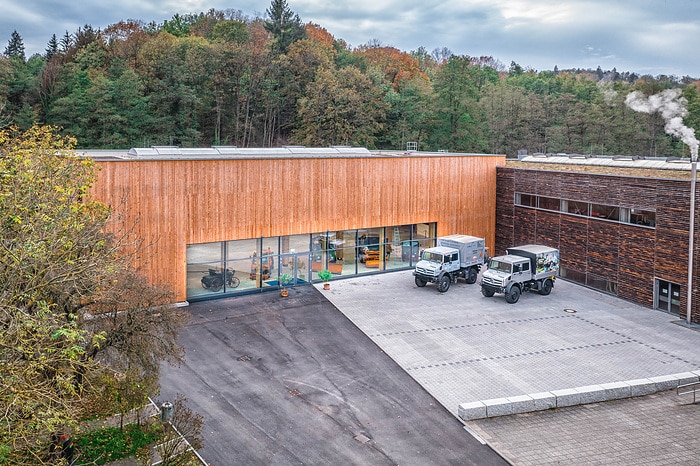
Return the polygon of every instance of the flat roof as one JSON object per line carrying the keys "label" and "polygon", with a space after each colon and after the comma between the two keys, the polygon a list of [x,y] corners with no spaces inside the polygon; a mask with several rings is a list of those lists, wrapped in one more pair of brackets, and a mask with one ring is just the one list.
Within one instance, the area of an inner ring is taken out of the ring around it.
{"label": "flat roof", "polygon": [[590,173],[603,175],[657,178],[690,179],[691,175],[692,165],[690,158],[660,157],[587,155],[569,154],[534,154],[517,157],[518,159],[506,159],[506,166],[513,168]]}
{"label": "flat roof", "polygon": [[158,160],[211,160],[234,159],[277,159],[300,158],[345,158],[398,157],[464,156],[487,157],[491,156],[504,157],[503,155],[490,154],[459,153],[442,151],[434,152],[406,151],[372,150],[362,147],[341,146],[321,147],[288,146],[272,148],[240,148],[232,146],[214,146],[207,148],[182,148],[174,146],[153,146],[146,148],[132,148],[128,150],[77,150],[78,155],[89,157],[98,161],[135,161]]}

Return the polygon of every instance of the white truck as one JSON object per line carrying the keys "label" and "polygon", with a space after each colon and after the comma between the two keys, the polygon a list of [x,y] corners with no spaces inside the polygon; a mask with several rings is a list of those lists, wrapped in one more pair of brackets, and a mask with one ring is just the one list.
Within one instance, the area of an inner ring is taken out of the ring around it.
{"label": "white truck", "polygon": [[508,254],[491,258],[482,276],[481,291],[485,297],[491,297],[496,293],[504,293],[506,302],[512,304],[517,302],[522,293],[530,290],[537,291],[542,295],[549,295],[554,285],[555,278],[559,273],[559,250],[546,246],[530,244],[506,249]]}
{"label": "white truck", "polygon": [[485,264],[488,259],[488,255],[484,239],[472,236],[456,234],[437,238],[437,246],[421,251],[419,260],[413,273],[415,277],[415,284],[419,287],[423,287],[429,282],[437,284],[438,291],[447,292],[452,282],[456,283],[458,278],[464,278],[469,285],[476,282],[481,266]]}

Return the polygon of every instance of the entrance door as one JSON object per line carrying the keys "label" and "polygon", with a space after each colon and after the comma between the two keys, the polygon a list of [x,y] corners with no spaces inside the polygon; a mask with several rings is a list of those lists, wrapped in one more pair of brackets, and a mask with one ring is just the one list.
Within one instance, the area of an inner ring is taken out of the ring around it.
{"label": "entrance door", "polygon": [[675,283],[657,279],[657,290],[658,288],[656,308],[673,314],[680,315],[680,285]]}
{"label": "entrance door", "polygon": [[307,265],[309,262],[309,253],[287,253],[279,255],[280,265],[280,274],[289,274],[293,277],[290,286],[293,286],[299,283],[304,283],[309,280],[308,275]]}

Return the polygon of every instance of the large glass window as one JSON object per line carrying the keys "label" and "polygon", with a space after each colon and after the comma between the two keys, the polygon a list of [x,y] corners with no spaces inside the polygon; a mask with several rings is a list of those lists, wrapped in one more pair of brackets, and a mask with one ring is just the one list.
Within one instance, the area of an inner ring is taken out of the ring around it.
{"label": "large glass window", "polygon": [[291,286],[317,280],[317,272],[326,269],[330,271],[334,278],[391,269],[408,268],[416,263],[420,250],[434,245],[437,228],[436,223],[427,223],[364,229],[331,231],[308,234],[187,245],[187,299],[199,299],[278,287],[280,278],[284,273],[293,276]]}
{"label": "large glass window", "polygon": [[336,251],[334,262],[329,263],[329,271],[341,275],[348,275],[355,274],[357,261],[356,252],[357,230],[336,231],[337,240],[335,245]]}
{"label": "large glass window", "polygon": [[538,205],[540,209],[550,210],[555,211],[560,211],[560,199],[556,198],[544,197],[540,196],[538,201]]}
{"label": "large glass window", "polygon": [[530,194],[516,193],[515,196],[515,204],[520,206],[531,207],[537,207],[537,196],[531,195]]}
{"label": "large glass window", "polygon": [[412,239],[411,230],[411,225],[398,225],[391,227],[387,227],[387,241],[385,247],[387,254],[386,268],[390,269],[410,267],[414,265],[418,261],[420,246],[416,239]]}
{"label": "large glass window", "polygon": [[357,271],[358,274],[374,272],[384,269],[385,251],[385,237],[383,228],[366,229],[358,230],[357,245],[358,268]]}
{"label": "large glass window", "polygon": [[591,211],[590,216],[596,218],[610,220],[619,221],[620,215],[620,211],[619,207],[597,204],[591,204]]}
{"label": "large glass window", "polygon": [[643,226],[655,227],[655,211],[636,209],[632,208],[630,211],[630,223]]}
{"label": "large glass window", "polygon": [[224,244],[226,245],[227,268],[233,270],[235,275],[239,280],[239,286],[234,290],[229,290],[239,292],[256,288],[257,284],[255,270],[256,265],[255,258],[257,258],[259,247],[259,240],[247,239],[246,240],[228,241]]}
{"label": "large glass window", "polygon": [[515,193],[515,205],[560,212],[600,219],[624,223],[629,223],[646,227],[656,227],[655,211],[626,207],[622,207],[603,204],[593,204],[586,202],[565,199],[561,199],[520,193]]}
{"label": "large glass window", "polygon": [[587,216],[589,215],[589,204],[585,202],[575,201],[569,200],[567,201],[563,201],[562,206],[562,210],[571,214]]}

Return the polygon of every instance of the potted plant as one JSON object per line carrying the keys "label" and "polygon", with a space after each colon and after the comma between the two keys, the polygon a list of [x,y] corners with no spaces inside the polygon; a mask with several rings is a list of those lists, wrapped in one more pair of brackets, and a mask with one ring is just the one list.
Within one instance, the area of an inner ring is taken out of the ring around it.
{"label": "potted plant", "polygon": [[287,286],[292,282],[293,278],[289,273],[285,273],[280,276],[279,281],[279,282],[281,286],[281,296],[283,297],[287,297],[288,295],[288,291],[286,287]]}
{"label": "potted plant", "polygon": [[318,273],[318,278],[321,279],[324,283],[324,290],[329,290],[330,286],[329,282],[332,277],[332,273],[330,272],[326,269],[322,270]]}

